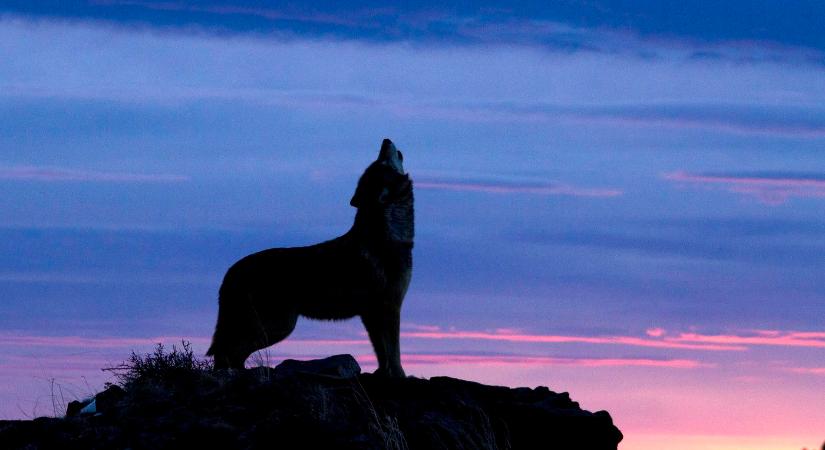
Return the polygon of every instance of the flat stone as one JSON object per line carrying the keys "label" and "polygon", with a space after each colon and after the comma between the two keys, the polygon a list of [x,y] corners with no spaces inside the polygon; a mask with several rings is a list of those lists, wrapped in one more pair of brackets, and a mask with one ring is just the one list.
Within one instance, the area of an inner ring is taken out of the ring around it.
{"label": "flat stone", "polygon": [[289,359],[285,360],[274,369],[275,377],[289,377],[298,374],[310,374],[347,379],[355,377],[361,373],[361,369],[359,365],[352,355],[346,354],[342,354],[316,360],[304,361]]}

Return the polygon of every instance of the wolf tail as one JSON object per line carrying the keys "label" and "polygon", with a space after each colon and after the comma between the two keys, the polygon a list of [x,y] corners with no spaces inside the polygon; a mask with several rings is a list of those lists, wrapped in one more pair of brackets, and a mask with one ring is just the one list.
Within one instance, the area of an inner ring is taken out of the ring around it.
{"label": "wolf tail", "polygon": [[221,301],[227,297],[227,288],[225,283],[223,283],[220,288],[218,298],[219,308],[217,321],[210,346],[206,352],[205,356],[215,356],[215,354],[220,352],[223,334],[221,331],[223,327],[224,317],[226,313],[225,307],[221,307],[221,304],[225,302]]}

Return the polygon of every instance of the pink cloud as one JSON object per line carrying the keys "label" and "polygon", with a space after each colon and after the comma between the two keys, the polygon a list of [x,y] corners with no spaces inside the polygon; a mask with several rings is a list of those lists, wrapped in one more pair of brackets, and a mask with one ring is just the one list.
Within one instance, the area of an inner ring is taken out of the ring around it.
{"label": "pink cloud", "polygon": [[541,366],[547,365],[552,366],[608,367],[629,366],[676,368],[684,369],[701,367],[706,365],[693,360],[676,359],[672,360],[663,360],[631,358],[626,359],[618,358],[563,358],[508,356],[426,355],[411,355],[408,359],[411,364],[465,364],[502,365]]}
{"label": "pink cloud", "polygon": [[[646,331],[647,337],[623,336],[579,336],[544,334],[528,334],[515,329],[502,328],[491,331],[481,331],[443,330],[436,326],[420,325],[409,325],[401,334],[405,339],[495,341],[530,344],[563,344],[572,343],[600,345],[618,345],[634,347],[715,351],[742,351],[754,346],[772,346],[825,348],[825,332],[803,332],[768,330],[755,330],[746,335],[726,334],[711,335],[692,332],[667,335],[663,329],[655,328]],[[41,336],[1,334],[0,347],[13,347],[20,348],[35,347],[60,349],[69,348],[98,349],[120,349],[127,350],[150,347],[160,342],[169,345],[179,344],[183,340],[190,341],[196,348],[207,347],[211,341],[211,337],[158,336],[146,338],[116,337]],[[281,344],[281,349],[307,350],[318,346],[322,348],[332,346],[369,346],[369,339],[308,339],[292,338]]]}
{"label": "pink cloud", "polygon": [[661,337],[665,334],[665,330],[661,328],[655,327],[657,328],[651,328],[646,330],[646,334],[651,337]]}
{"label": "pink cloud", "polygon": [[797,368],[791,368],[787,370],[794,373],[803,374],[825,376],[825,367],[814,367],[810,368],[806,367],[801,367]]}
{"label": "pink cloud", "polygon": [[86,354],[82,355],[72,354],[70,355],[48,356],[38,356],[30,355],[24,356],[10,355],[4,356],[4,361],[0,366],[0,372],[4,376],[49,376],[56,375],[62,377],[69,377],[86,373],[97,373],[103,368],[112,367],[122,361],[98,355],[91,356]]}
{"label": "pink cloud", "polygon": [[622,195],[623,191],[617,189],[583,188],[560,184],[526,184],[491,182],[479,182],[444,180],[426,180],[416,181],[415,187],[420,189],[443,190],[500,194],[559,195],[581,197],[614,197]]}
{"label": "pink cloud", "polygon": [[663,340],[624,336],[599,336],[595,337],[583,336],[548,335],[490,332],[460,331],[450,330],[452,331],[408,331],[402,332],[402,336],[408,338],[431,339],[454,339],[499,341],[525,343],[574,343],[620,345],[657,348],[722,351],[746,350],[745,346],[723,343],[696,343],[680,342],[667,339]]}
{"label": "pink cloud", "polygon": [[440,330],[439,326],[430,325],[416,324],[405,324],[401,326],[406,330],[419,331],[432,332],[436,332]]}
{"label": "pink cloud", "polygon": [[[2,334],[0,338],[0,346],[32,347],[76,348],[99,349],[127,349],[140,346],[152,346],[161,342],[165,345],[179,345],[183,339],[199,347],[207,347],[211,342],[211,337],[160,336],[147,338],[108,337],[94,338],[89,338],[77,336],[41,336]],[[369,345],[369,339],[290,339],[286,342],[302,345]]]}
{"label": "pink cloud", "polygon": [[[504,366],[518,366],[523,368],[549,366],[589,367],[593,368],[606,367],[640,367],[682,369],[706,368],[714,365],[689,359],[616,358],[562,358],[538,356],[504,355],[431,354],[403,353],[402,358],[403,365],[411,366],[453,365]],[[70,354],[68,355],[32,356],[8,356],[3,364],[0,364],[0,371],[5,376],[27,376],[41,374],[45,377],[58,374],[62,377],[71,377],[89,373],[95,373],[105,368],[117,367],[123,360],[106,355]],[[313,353],[293,353],[274,352],[263,356],[262,363],[273,366],[286,359],[298,359],[302,360],[320,358],[328,355]],[[375,356],[371,353],[355,354],[356,360],[366,368],[371,369],[376,366]],[[257,364],[251,357],[246,366],[251,367]]]}
{"label": "pink cloud", "polygon": [[748,346],[775,346],[800,347],[825,348],[825,333],[819,332],[802,332],[767,330],[757,331],[752,335],[709,335],[694,333],[682,333],[677,337],[669,338],[668,341],[682,343],[689,343],[723,345]]}
{"label": "pink cloud", "polygon": [[82,348],[105,349],[152,345],[158,343],[179,344],[183,339],[197,345],[206,345],[210,342],[208,337],[187,337],[165,336],[146,338],[109,337],[95,338],[89,338],[77,336],[38,336],[3,334],[0,346],[14,346],[18,347],[29,346],[35,347]]}
{"label": "pink cloud", "polygon": [[[472,365],[495,366],[556,366],[594,367],[622,367],[627,366],[684,369],[691,369],[711,366],[694,360],[678,359],[614,358],[562,358],[531,356],[494,355],[429,354],[403,354],[402,359],[403,364],[411,366],[422,365]],[[375,365],[374,355],[360,355],[355,358],[361,363],[368,365]]]}
{"label": "pink cloud", "polygon": [[620,345],[655,348],[702,350],[717,351],[742,351],[751,346],[777,346],[825,348],[825,332],[805,332],[770,330],[754,330],[745,335],[725,334],[715,335],[696,333],[667,333],[663,328],[652,328],[645,331],[648,338],[631,336],[578,336],[543,334],[527,334],[511,329],[504,328],[491,331],[440,330],[403,331],[402,336],[406,338],[425,339],[446,339],[499,341],[521,343],[579,343],[601,345]]}
{"label": "pink cloud", "polygon": [[76,169],[52,167],[24,166],[0,167],[0,179],[11,180],[48,181],[93,182],[130,182],[157,183],[180,182],[188,181],[189,177],[181,175],[163,174],[143,174],[81,170]]}
{"label": "pink cloud", "polygon": [[693,174],[682,171],[678,171],[663,175],[665,179],[679,183],[703,186],[712,189],[723,189],[730,192],[752,196],[767,204],[774,205],[785,203],[791,197],[817,198],[825,198],[825,178],[800,176],[796,175],[776,176],[757,176],[717,175]]}

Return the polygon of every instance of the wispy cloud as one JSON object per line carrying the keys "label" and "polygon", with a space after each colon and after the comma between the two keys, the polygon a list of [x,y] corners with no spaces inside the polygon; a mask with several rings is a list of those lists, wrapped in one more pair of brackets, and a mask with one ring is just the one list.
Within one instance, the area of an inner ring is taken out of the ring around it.
{"label": "wispy cloud", "polygon": [[401,331],[405,338],[432,339],[449,339],[511,342],[516,343],[546,343],[551,344],[578,343],[602,345],[621,345],[638,347],[718,351],[742,351],[754,346],[773,346],[825,348],[825,332],[809,332],[766,330],[756,330],[748,333],[736,334],[713,334],[670,332],[662,328],[651,328],[646,331],[647,337],[627,336],[580,336],[545,334],[527,334],[513,330],[501,329],[490,331],[467,331],[437,328],[439,329]]}
{"label": "wispy cloud", "polygon": [[690,173],[683,171],[677,171],[663,175],[665,179],[684,185],[694,185],[710,189],[721,189],[731,192],[755,197],[766,204],[775,205],[783,204],[790,198],[798,197],[803,198],[825,198],[825,175],[797,173],[771,172],[716,174]]}
{"label": "wispy cloud", "polygon": [[331,108],[343,110],[383,111],[404,118],[432,118],[471,123],[538,123],[595,126],[636,127],[671,130],[699,130],[738,135],[773,136],[811,140],[825,139],[825,111],[819,107],[746,105],[732,106],[711,103],[698,105],[687,102],[659,103],[639,103],[619,105],[578,105],[565,102],[537,102],[526,99],[493,102],[457,101],[428,94],[414,97],[390,93],[381,95],[332,89],[325,92],[314,92],[303,89],[286,89],[267,86],[252,87],[222,86],[154,85],[133,84],[93,88],[61,85],[47,86],[25,82],[8,82],[0,84],[0,97],[38,99],[64,99],[76,101],[112,101],[125,103],[167,105],[178,102],[211,101],[236,101],[261,105],[327,111]]}
{"label": "wispy cloud", "polygon": [[[61,336],[21,335],[7,333],[1,335],[0,346],[27,347],[70,348],[99,349],[127,349],[138,346],[142,347],[154,345],[158,343],[169,344],[174,344],[186,341],[198,346],[207,346],[211,341],[210,337],[170,336],[160,336],[144,338],[114,337],[101,337]],[[359,345],[369,345],[369,339],[293,339],[287,341],[299,345],[331,345],[336,346]]]}
{"label": "wispy cloud", "polygon": [[[167,30],[272,36],[346,39],[376,42],[415,42],[429,44],[475,45],[479,44],[518,45],[574,51],[596,51],[610,53],[658,54],[662,48],[694,58],[733,58],[744,61],[786,59],[821,61],[824,44],[808,8],[786,8],[779,2],[762,2],[757,14],[751,6],[740,14],[750,13],[748,21],[729,20],[728,8],[694,8],[690,2],[680,7],[680,14],[662,17],[663,9],[623,2],[590,5],[585,2],[568,3],[548,2],[540,6],[466,7],[425,1],[421,2],[375,6],[368,2],[348,2],[346,8],[329,1],[307,6],[296,3],[263,5],[249,0],[234,1],[227,4],[184,1],[158,2],[127,0],[97,0],[90,2],[70,1],[44,5],[33,2],[16,2],[0,7],[0,11],[26,17],[87,19],[126,27],[145,26]],[[769,20],[779,16],[785,20]]]}
{"label": "wispy cloud", "polygon": [[0,365],[0,374],[7,376],[14,376],[28,378],[35,376],[54,376],[63,378],[79,376],[88,376],[97,377],[103,368],[112,367],[126,358],[127,354],[122,354],[123,358],[119,360],[115,357],[73,353],[75,354],[44,355],[5,355]]}
{"label": "wispy cloud", "polygon": [[58,182],[104,182],[127,183],[172,183],[189,181],[189,176],[168,174],[145,174],[86,170],[46,166],[12,166],[10,167],[0,167],[0,180],[16,180]]}
{"label": "wispy cloud", "polygon": [[[168,111],[179,111],[180,104],[207,100],[220,103],[207,108],[214,111],[234,101],[266,106],[342,112],[382,112],[396,117],[478,123],[543,123],[563,126],[626,129],[630,127],[711,132],[819,140],[825,137],[825,111],[822,106],[823,81],[816,70],[774,65],[744,65],[733,67],[722,62],[698,61],[676,64],[667,59],[563,54],[544,59],[530,49],[449,47],[428,52],[418,52],[405,46],[370,46],[351,41],[291,40],[273,43],[247,39],[227,43],[210,37],[186,38],[123,33],[113,37],[102,27],[82,27],[64,23],[46,23],[33,27],[14,21],[3,21],[0,38],[20,44],[9,47],[6,59],[16,64],[0,67],[0,96],[13,100],[7,108],[10,119],[18,117],[18,108],[33,108],[32,104],[69,100],[71,106],[102,108],[92,117],[71,114],[71,125],[84,124],[84,133],[100,133],[100,120],[126,130],[147,125],[142,121],[114,121],[109,115],[113,110],[126,114],[161,114],[146,106],[170,108],[155,120],[154,126],[176,130],[190,119]],[[337,71],[336,61],[361,61],[367,59],[386,67],[385,71],[373,71],[369,65],[348,64],[347,77],[327,75]],[[104,86],[77,81],[96,78],[99,64],[111,70]],[[189,70],[171,71],[163,69],[181,58],[191,62]],[[157,64],[148,64],[125,47],[158,56]],[[39,107],[29,112],[31,123],[50,123]],[[65,55],[77,52],[86,54],[91,64],[81,64]],[[50,44],[55,33],[65,37],[61,50]],[[266,74],[273,69],[282,72],[282,82],[276,83]],[[401,84],[393,89],[392,73],[404,73]],[[49,70],[53,65],[72,67],[72,72]],[[369,89],[347,80],[368,80]],[[251,55],[262,63],[252,68],[248,63]],[[553,79],[554,89],[544,89],[547,79]],[[411,65],[419,68],[414,75],[406,72]],[[480,74],[470,78],[460,75],[467,72]],[[106,38],[106,46],[92,44]],[[705,79],[713,79],[710,83],[690,82]],[[318,55],[310,62],[305,55]],[[200,8],[182,3],[182,8]],[[422,81],[407,82],[413,76]]]}
{"label": "wispy cloud", "polygon": [[648,336],[656,338],[661,337],[665,334],[665,330],[662,328],[657,327],[653,328],[650,328],[645,331]]}
{"label": "wispy cloud", "polygon": [[815,219],[804,221],[785,221],[772,218],[753,220],[715,220],[705,216],[701,220],[693,219],[674,221],[664,220],[647,222],[641,227],[638,222],[612,223],[591,229],[563,228],[550,224],[532,229],[519,230],[515,233],[516,239],[532,245],[545,245],[587,248],[619,254],[627,254],[709,261],[745,261],[759,265],[793,266],[814,267],[822,264],[823,243],[820,238],[822,234],[822,222]]}
{"label": "wispy cloud", "polygon": [[418,331],[427,332],[435,332],[440,330],[439,326],[423,324],[407,323],[402,326],[406,330]]}
{"label": "wispy cloud", "polygon": [[790,372],[799,374],[812,375],[825,376],[825,367],[797,367],[788,369]]}
{"label": "wispy cloud", "polygon": [[746,103],[734,105],[718,102],[697,103],[689,99],[673,102],[634,102],[614,104],[573,104],[566,102],[542,102],[525,98],[518,101],[480,102],[453,102],[423,103],[401,105],[387,104],[390,109],[399,114],[421,114],[465,121],[492,122],[561,123],[576,125],[589,125],[631,127],[646,127],[679,130],[705,130],[739,135],[778,136],[805,139],[819,139],[825,137],[825,111],[818,106],[774,105]]}
{"label": "wispy cloud", "polygon": [[581,336],[515,333],[496,331],[490,332],[478,331],[441,330],[443,331],[403,331],[402,336],[406,338],[431,339],[455,339],[466,340],[499,341],[530,344],[535,343],[557,344],[576,343],[603,345],[620,345],[638,347],[674,349],[702,350],[713,351],[728,351],[745,350],[746,346],[729,343],[701,343],[681,342],[671,339],[657,339],[628,336]]}
{"label": "wispy cloud", "polygon": [[[657,359],[635,358],[562,358],[530,356],[494,355],[429,354],[403,354],[402,359],[403,363],[409,365],[466,365],[499,366],[565,366],[588,367],[645,367],[683,369],[692,369],[702,367],[709,367],[713,365],[689,359]],[[368,355],[364,355],[361,360],[370,361],[375,360]]]}
{"label": "wispy cloud", "polygon": [[589,123],[601,123],[625,126],[639,126],[678,129],[701,129],[734,134],[790,137],[808,139],[820,139],[825,137],[825,121],[819,108],[803,108],[801,112],[795,108],[770,108],[751,106],[730,107],[725,105],[708,104],[699,106],[687,104],[646,104],[607,108],[574,108],[569,111],[560,111],[558,114],[570,121]]}
{"label": "wispy cloud", "polygon": [[6,333],[2,335],[2,342],[0,346],[31,347],[74,348],[87,348],[101,349],[124,348],[139,346],[152,345],[156,343],[179,343],[184,340],[200,345],[205,345],[209,343],[208,338],[168,336],[160,336],[148,338],[106,337],[93,338],[77,336],[54,336],[32,335],[19,335]]}
{"label": "wispy cloud", "polygon": [[49,272],[10,272],[0,271],[0,282],[13,283],[34,283],[74,285],[116,284],[121,286],[132,285],[200,285],[212,287],[216,284],[215,277],[210,275],[196,274],[166,273],[133,273],[129,274],[117,273],[105,273]]}
{"label": "wispy cloud", "polygon": [[622,195],[624,191],[617,189],[595,188],[584,188],[558,183],[544,183],[509,181],[482,181],[460,180],[441,178],[424,178],[417,179],[414,186],[419,189],[442,190],[499,194],[558,195],[580,197],[614,197]]}
{"label": "wispy cloud", "polygon": [[[293,9],[278,9],[272,6],[268,7],[262,7],[258,4],[244,6],[242,2],[229,5],[189,3],[185,2],[158,2],[127,0],[93,0],[92,4],[113,8],[118,7],[135,7],[150,10],[181,13],[210,14],[218,16],[227,16],[257,18],[265,19],[271,21],[299,22],[314,23],[326,25],[338,25],[355,26],[357,22],[340,14],[325,13],[317,11],[307,11],[303,12]],[[232,24],[226,24],[224,28],[230,28]]]}
{"label": "wispy cloud", "polygon": [[747,346],[772,346],[795,347],[825,348],[825,332],[803,332],[768,330],[758,330],[750,334],[738,335],[734,334],[720,334],[714,335],[694,333],[683,333],[668,339],[670,342],[722,345]]}
{"label": "wispy cloud", "polygon": [[[123,359],[128,352],[137,349],[147,349],[159,342],[168,345],[178,344],[183,340],[190,342],[197,348],[204,348],[211,340],[207,337],[159,336],[148,338],[59,336],[19,335],[4,332],[0,346],[18,350],[27,349],[25,355],[14,351],[8,353],[6,364],[0,364],[4,373],[23,375],[39,370],[55,370],[81,372],[108,367]],[[693,359],[623,358],[578,358],[509,354],[449,353],[451,354],[406,352],[401,356],[405,365],[460,365],[533,367],[538,366],[615,367],[640,367],[686,369],[713,366]],[[323,357],[331,346],[349,347],[350,351],[369,347],[369,339],[291,339],[267,351],[265,359],[274,364],[286,358],[310,359]],[[374,353],[358,351],[356,359],[370,368],[376,364]],[[405,332],[405,337],[414,337]],[[507,334],[507,330],[496,331]],[[548,339],[538,339],[542,343]],[[536,339],[528,339],[531,343]]]}
{"label": "wispy cloud", "polygon": [[[678,369],[691,369],[714,366],[715,365],[690,359],[618,358],[565,358],[503,354],[492,354],[486,355],[451,353],[447,354],[407,352],[401,355],[404,366],[441,365],[509,366],[525,368],[547,366],[586,367],[590,368],[635,367]],[[5,363],[0,363],[0,368],[4,374],[21,376],[38,372],[48,372],[59,370],[63,376],[70,375],[80,375],[116,365],[118,360],[114,355],[104,356],[97,354],[61,354],[45,356],[21,355],[7,357]],[[276,349],[262,356],[264,364],[276,365],[285,359],[314,359],[326,357],[322,352],[283,352]],[[377,362],[373,353],[360,353],[353,356],[358,362],[367,368],[375,367]]]}

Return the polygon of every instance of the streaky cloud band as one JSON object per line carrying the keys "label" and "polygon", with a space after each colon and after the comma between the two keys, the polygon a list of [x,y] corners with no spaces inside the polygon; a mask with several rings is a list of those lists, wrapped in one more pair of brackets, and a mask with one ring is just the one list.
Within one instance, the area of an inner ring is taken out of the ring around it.
{"label": "streaky cloud band", "polygon": [[783,59],[822,63],[825,44],[817,26],[824,11],[821,5],[807,1],[805,7],[788,7],[778,1],[760,2],[759,7],[747,2],[731,6],[748,17],[747,21],[730,20],[729,8],[706,8],[699,2],[681,2],[679,15],[666,14],[667,9],[652,7],[644,3],[606,1],[606,5],[591,5],[587,2],[546,2],[506,5],[483,2],[472,7],[424,1],[376,6],[373,2],[347,2],[345,8],[334,2],[313,2],[311,7],[292,2],[263,4],[247,0],[224,2],[154,2],[142,0],[69,0],[60,2],[6,1],[0,8],[0,13],[28,18],[98,22],[119,27],[224,35],[245,34],[290,39],[297,38],[355,40],[374,42],[411,42],[423,45],[519,45],[566,51],[589,51],[636,54],[643,58],[661,54],[662,49],[679,52],[685,58],[721,58],[739,61],[771,61]]}
{"label": "streaky cloud band", "polygon": [[677,171],[663,174],[664,179],[681,184],[702,186],[712,189],[723,189],[729,192],[751,196],[755,197],[763,203],[771,205],[779,205],[784,203],[790,198],[825,198],[825,175],[817,174],[784,173],[774,172],[714,174],[706,173],[691,173],[683,171]]}
{"label": "streaky cloud band", "polygon": [[583,336],[551,335],[492,332],[446,330],[434,332],[420,331],[414,331],[402,332],[402,336],[408,338],[433,339],[453,339],[499,341],[528,344],[532,343],[561,344],[576,343],[602,345],[620,345],[638,347],[674,349],[700,350],[715,351],[738,351],[745,350],[746,346],[727,343],[699,343],[679,342],[668,339],[652,339],[629,336]]}
{"label": "streaky cloud band", "polygon": [[730,345],[798,347],[821,348],[825,349],[825,332],[803,332],[787,331],[765,330],[758,330],[750,335],[740,335],[722,334],[714,335],[694,333],[685,333],[673,338],[674,342],[686,343]]}
{"label": "streaky cloud band", "polygon": [[530,366],[568,366],[596,368],[601,367],[642,367],[688,369],[714,366],[712,364],[686,359],[660,359],[638,358],[563,358],[532,356],[498,355],[488,355],[424,354],[408,354],[401,357],[405,364],[414,365],[459,365],[466,364],[470,365],[499,366],[503,365]]}
{"label": "streaky cloud band", "polygon": [[166,174],[146,174],[85,170],[47,166],[12,166],[10,167],[0,167],[0,180],[42,181],[49,182],[105,182],[128,183],[175,183],[189,181],[190,177],[182,175]]}
{"label": "streaky cloud band", "polygon": [[743,136],[771,136],[818,141],[825,138],[825,110],[819,107],[745,105],[736,107],[717,104],[692,105],[685,102],[661,104],[655,103],[640,103],[617,106],[604,105],[582,105],[547,102],[513,101],[488,102],[456,101],[435,97],[416,100],[407,96],[377,96],[365,93],[332,90],[309,92],[303,90],[260,87],[171,86],[153,87],[127,85],[95,89],[60,86],[46,87],[23,83],[0,83],[0,98],[15,100],[51,100],[115,102],[130,105],[149,105],[163,107],[178,102],[192,103],[201,101],[246,103],[290,109],[295,108],[312,111],[333,109],[349,111],[356,109],[366,111],[383,110],[398,117],[436,119],[472,123],[542,123],[597,127],[636,127],[678,131],[696,130]]}
{"label": "streaky cloud band", "polygon": [[416,188],[422,189],[488,193],[495,194],[522,194],[545,195],[558,195],[580,197],[614,197],[622,195],[624,191],[617,189],[587,188],[576,187],[564,184],[503,182],[491,181],[468,181],[432,178],[426,178],[416,181]]}

